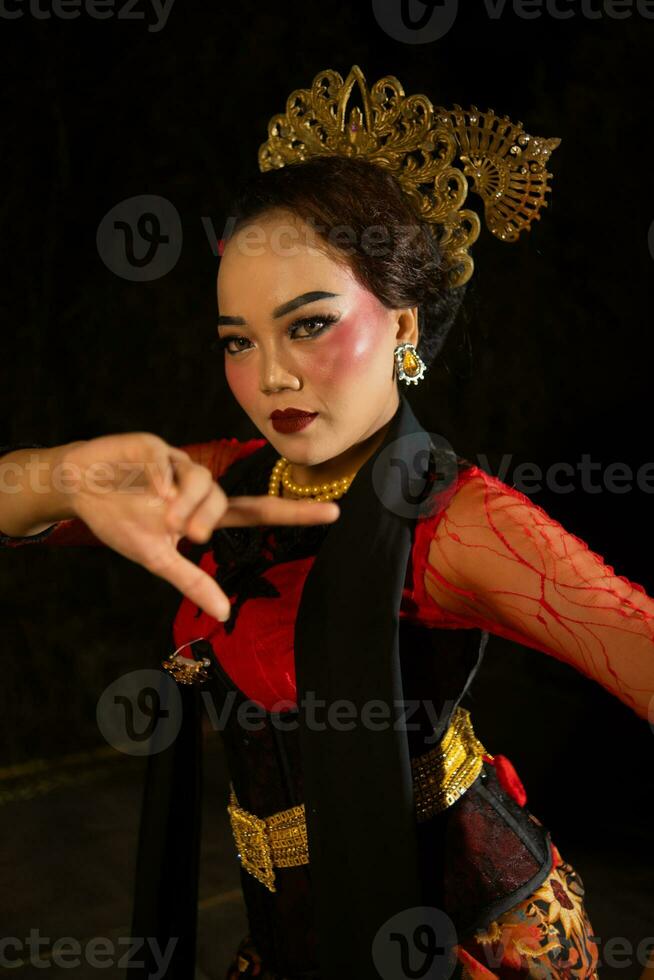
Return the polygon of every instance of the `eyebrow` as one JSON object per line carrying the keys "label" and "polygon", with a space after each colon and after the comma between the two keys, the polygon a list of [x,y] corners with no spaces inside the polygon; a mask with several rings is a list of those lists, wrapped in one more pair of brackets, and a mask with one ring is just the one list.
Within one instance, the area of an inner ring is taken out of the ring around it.
{"label": "eyebrow", "polygon": [[[276,319],[304,305],[319,299],[336,297],[341,294],[338,294],[326,291],[317,290],[302,294],[274,308],[272,312],[272,317]],[[243,317],[237,316],[219,315],[217,323],[218,326],[239,325],[246,325],[246,321]]]}

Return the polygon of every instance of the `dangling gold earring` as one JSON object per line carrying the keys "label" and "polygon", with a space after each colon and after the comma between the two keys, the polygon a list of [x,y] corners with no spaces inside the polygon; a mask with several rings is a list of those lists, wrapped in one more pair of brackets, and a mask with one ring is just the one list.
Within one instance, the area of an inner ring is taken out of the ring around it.
{"label": "dangling gold earring", "polygon": [[408,385],[412,383],[416,384],[422,379],[427,368],[413,344],[406,342],[400,344],[395,348],[394,353],[397,377]]}

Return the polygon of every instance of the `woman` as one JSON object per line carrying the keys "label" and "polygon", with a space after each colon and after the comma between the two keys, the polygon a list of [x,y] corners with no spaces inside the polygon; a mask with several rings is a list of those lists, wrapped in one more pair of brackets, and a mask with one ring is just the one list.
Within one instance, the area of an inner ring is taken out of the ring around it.
{"label": "woman", "polygon": [[[463,288],[448,281],[442,251],[392,174],[364,160],[330,155],[262,174],[244,187],[218,272],[219,337],[229,388],[263,437],[243,442],[225,438],[175,449],[148,433],[106,437],[44,451],[52,464],[65,461],[85,477],[94,462],[151,463],[145,497],[92,488],[83,477],[71,494],[15,494],[1,504],[4,544],[103,542],[172,582],[185,594],[173,626],[176,655],[165,667],[181,682],[185,722],[172,748],[150,757],[141,830],[133,934],[179,938],[169,977],[192,977],[199,851],[199,692],[208,689],[217,712],[230,696],[262,707],[259,725],[247,729],[233,709],[221,729],[232,782],[229,809],[250,925],[227,977],[293,978],[398,976],[422,949],[426,976],[497,977],[596,977],[598,956],[580,879],[526,805],[525,789],[507,758],[487,753],[460,704],[480,664],[489,631],[555,656],[591,676],[646,720],[654,686],[654,601],[524,496],[429,437],[413,414],[398,383],[420,377],[441,347],[461,301]],[[372,700],[387,708],[403,698],[416,703],[415,727],[372,723],[363,713]],[[351,708],[350,727],[309,717],[308,695],[328,707],[342,700]],[[390,233],[381,251],[360,247],[371,216]],[[431,934],[438,942],[429,953],[421,943],[416,916],[424,905]],[[345,248],[331,233],[341,226],[355,230]],[[165,510],[146,506],[157,494],[172,502]]]}

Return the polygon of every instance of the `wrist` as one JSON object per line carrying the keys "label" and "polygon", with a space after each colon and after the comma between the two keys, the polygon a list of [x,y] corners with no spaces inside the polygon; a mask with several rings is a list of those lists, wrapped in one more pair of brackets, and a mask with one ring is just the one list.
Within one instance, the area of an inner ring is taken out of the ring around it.
{"label": "wrist", "polygon": [[49,502],[51,509],[50,516],[57,520],[69,519],[77,516],[76,507],[77,494],[80,488],[81,470],[74,457],[74,450],[78,447],[85,444],[88,440],[78,440],[53,447],[50,451],[51,455],[48,460],[50,477],[49,482],[50,491],[49,496]]}
{"label": "wrist", "polygon": [[[67,454],[72,447],[81,444],[76,442],[52,447],[35,446],[31,447],[21,447],[3,454],[0,460],[0,526],[3,534],[15,537],[30,536],[43,530],[54,523],[75,517],[75,480],[71,478],[71,467],[62,466],[68,459]],[[72,477],[76,473],[72,468]]]}

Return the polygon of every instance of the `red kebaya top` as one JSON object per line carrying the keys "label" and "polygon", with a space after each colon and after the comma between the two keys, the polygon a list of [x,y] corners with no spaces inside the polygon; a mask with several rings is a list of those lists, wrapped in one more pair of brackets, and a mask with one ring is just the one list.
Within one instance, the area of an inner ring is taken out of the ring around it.
{"label": "red kebaya top", "polygon": [[[447,504],[432,515],[417,519],[399,615],[437,629],[480,628],[553,656],[601,684],[643,718],[652,720],[654,709],[654,601],[643,587],[614,572],[584,541],[569,532],[521,492],[473,465],[462,472]],[[183,597],[172,626],[176,648],[199,636],[210,640],[221,667],[246,696],[275,712],[296,705],[293,645],[294,624],[304,582],[315,556],[270,565],[261,574],[271,588],[259,589],[238,607],[238,615],[222,624]],[[265,445],[266,439],[237,440],[226,438],[181,446],[219,480],[231,463]],[[81,519],[62,520],[40,534],[25,538],[0,537],[0,544],[10,547],[39,542],[55,545],[101,544]],[[217,567],[209,544],[199,560],[200,567],[213,576]],[[184,553],[189,539],[181,539],[178,549]]]}

